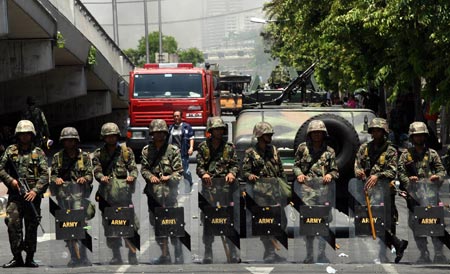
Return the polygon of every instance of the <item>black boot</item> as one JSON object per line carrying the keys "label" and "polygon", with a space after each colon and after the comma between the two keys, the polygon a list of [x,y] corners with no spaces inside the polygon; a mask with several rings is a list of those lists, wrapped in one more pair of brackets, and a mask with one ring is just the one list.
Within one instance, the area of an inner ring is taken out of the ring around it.
{"label": "black boot", "polygon": [[327,258],[325,248],[326,250],[326,241],[324,239],[320,238],[319,241],[319,254],[317,260],[318,263],[322,263],[326,264],[330,263],[330,260]]}
{"label": "black boot", "polygon": [[307,254],[305,259],[303,261],[304,264],[310,264],[314,263],[313,246],[314,237],[310,236],[306,236],[305,238],[306,250]]}
{"label": "black boot", "polygon": [[229,248],[230,254],[230,263],[240,263],[241,261],[240,257],[238,256],[236,248],[232,241],[231,242],[228,238],[227,241],[227,243]]}
{"label": "black boot", "polygon": [[12,260],[10,262],[3,264],[2,268],[9,268],[22,267],[24,266],[24,262],[22,257],[21,254],[16,254]]}
{"label": "black boot", "polygon": [[273,244],[270,238],[264,240],[263,241],[262,239],[265,250],[264,254],[263,259],[265,263],[273,263],[282,262],[286,260],[284,257],[282,257],[275,253],[275,249]]}
{"label": "black boot", "polygon": [[213,261],[213,255],[212,248],[212,244],[205,244],[205,251],[203,260],[203,264],[211,264]]}
{"label": "black boot", "polygon": [[162,252],[161,251],[161,256],[157,258],[154,258],[151,263],[152,264],[156,265],[171,264],[171,258],[168,245],[168,238],[159,238],[157,241],[158,245],[159,245]]}
{"label": "black boot", "polygon": [[131,265],[138,265],[138,261],[136,253],[135,253],[130,250],[129,249],[128,256],[128,263]]}
{"label": "black boot", "polygon": [[179,238],[174,237],[172,238],[171,239],[172,243],[174,246],[175,260],[175,264],[183,264],[184,262],[183,252],[182,248],[182,244]]}
{"label": "black boot", "polygon": [[123,264],[122,257],[121,258],[120,248],[118,247],[112,249],[113,255],[113,256],[109,263],[111,265],[119,265]]}
{"label": "black boot", "polygon": [[68,249],[71,257],[69,262],[67,263],[67,267],[71,267],[72,268],[78,266],[79,262],[79,260],[77,257],[76,250],[75,252],[74,242],[76,242],[76,240],[66,241]]}
{"label": "black boot", "polygon": [[401,260],[404,254],[404,252],[408,245],[408,241],[404,240],[400,240],[402,241],[395,242],[394,245],[394,246],[396,250],[396,256],[395,260],[394,260],[397,265]]}
{"label": "black boot", "polygon": [[85,246],[80,242],[79,241],[80,245],[80,260],[79,265],[82,266],[92,266],[92,265],[91,261],[87,258],[87,250],[86,246]]}
{"label": "black boot", "polygon": [[25,267],[29,267],[36,268],[40,266],[35,262],[33,258],[34,258],[34,253],[27,253],[26,259],[25,262]]}
{"label": "black boot", "polygon": [[430,256],[429,255],[429,251],[427,250],[422,251],[421,249],[421,253],[420,256],[416,262],[418,264],[430,264],[431,262]]}

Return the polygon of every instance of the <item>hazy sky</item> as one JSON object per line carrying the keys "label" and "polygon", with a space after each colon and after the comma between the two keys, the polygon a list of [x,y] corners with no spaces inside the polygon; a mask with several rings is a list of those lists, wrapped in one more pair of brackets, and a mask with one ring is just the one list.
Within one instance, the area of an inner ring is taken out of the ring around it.
{"label": "hazy sky", "polygon": [[[201,49],[201,28],[203,24],[208,24],[208,17],[203,15],[203,8],[206,0],[161,0],[162,30],[162,34],[173,36],[177,41],[180,48],[185,48],[196,47]],[[122,49],[135,48],[139,39],[144,35],[144,14],[143,10],[144,6],[143,0],[117,0],[118,10],[119,36],[119,45]],[[109,34],[113,38],[112,23],[112,0],[81,0],[97,20]],[[149,32],[158,31],[158,19],[157,0],[147,0],[148,12]],[[246,16],[262,17],[262,4],[268,0],[244,0],[242,10],[252,10],[245,13]]]}

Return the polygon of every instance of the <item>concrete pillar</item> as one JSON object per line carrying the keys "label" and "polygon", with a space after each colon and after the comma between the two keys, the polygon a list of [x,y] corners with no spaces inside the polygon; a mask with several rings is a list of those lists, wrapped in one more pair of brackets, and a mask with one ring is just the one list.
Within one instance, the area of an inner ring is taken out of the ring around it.
{"label": "concrete pillar", "polygon": [[50,70],[54,68],[54,61],[51,40],[4,40],[0,42],[0,82],[19,78],[37,74]]}

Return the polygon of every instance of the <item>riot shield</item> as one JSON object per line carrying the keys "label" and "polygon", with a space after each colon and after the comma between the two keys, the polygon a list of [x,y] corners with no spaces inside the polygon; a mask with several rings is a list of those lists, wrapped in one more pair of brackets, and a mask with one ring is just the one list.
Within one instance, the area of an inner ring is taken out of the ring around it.
{"label": "riot shield", "polygon": [[391,211],[390,182],[387,180],[379,179],[376,185],[369,189],[365,189],[365,181],[354,178],[350,180],[348,188],[349,192],[349,237],[348,246],[343,246],[342,249],[348,251],[347,255],[341,259],[345,263],[389,263],[395,260],[389,251],[391,247],[389,241],[392,234],[392,225],[396,225],[391,222]]}
{"label": "riot shield", "polygon": [[286,229],[287,223],[285,210],[287,199],[281,189],[277,178],[260,178],[255,182],[247,183],[245,190],[241,194],[240,211],[241,258],[243,262],[249,262],[282,263],[288,259],[288,237]]}
{"label": "riot shield", "polygon": [[95,206],[89,199],[89,187],[75,182],[67,181],[59,186],[55,186],[52,192],[54,196],[49,198],[49,204],[50,238],[48,242],[49,249],[48,264],[54,267],[83,267],[91,265],[93,246],[91,229],[95,212]]}
{"label": "riot shield", "polygon": [[293,252],[295,262],[312,263],[329,263],[335,261],[335,225],[333,224],[334,218],[333,218],[335,207],[335,181],[325,184],[322,177],[316,178],[308,178],[306,182],[301,184],[296,181],[293,183],[292,203],[295,210],[295,218],[288,217],[288,223],[292,220],[294,230],[295,248]]}
{"label": "riot shield", "polygon": [[198,206],[200,210],[200,219],[198,230],[198,242],[195,253],[199,255],[197,262],[206,264],[213,263],[238,263],[240,259],[239,219],[239,186],[237,180],[231,184],[226,183],[225,178],[213,178],[211,185],[205,185],[205,183],[199,182],[198,201]]}
{"label": "riot shield", "polygon": [[157,184],[147,184],[145,192],[147,196],[147,202],[149,213],[149,218],[152,228],[149,229],[149,245],[148,256],[144,259],[152,264],[178,264],[189,263],[191,260],[190,252],[191,248],[190,229],[190,196],[193,194],[179,194],[178,187],[178,181],[170,180],[169,182]]}
{"label": "riot shield", "polygon": [[128,264],[135,265],[139,263],[140,259],[140,248],[141,244],[140,233],[140,224],[138,216],[140,215],[140,190],[140,186],[137,180],[132,184],[126,183],[125,179],[119,179],[115,178],[103,189],[99,188],[95,196],[97,202],[100,210],[97,232],[98,232],[98,253],[96,259],[100,264],[106,264],[117,265]]}
{"label": "riot shield", "polygon": [[[443,183],[438,181],[431,181],[428,179],[421,179],[416,182],[410,182],[407,188],[408,196],[407,202],[409,211],[408,218],[408,224],[411,229],[409,233],[410,248],[408,250],[408,258],[410,262],[420,264],[447,264],[450,257],[450,237],[448,225],[450,215],[449,206],[450,199],[449,196],[449,183],[447,179]],[[431,242],[430,247],[427,242]]]}

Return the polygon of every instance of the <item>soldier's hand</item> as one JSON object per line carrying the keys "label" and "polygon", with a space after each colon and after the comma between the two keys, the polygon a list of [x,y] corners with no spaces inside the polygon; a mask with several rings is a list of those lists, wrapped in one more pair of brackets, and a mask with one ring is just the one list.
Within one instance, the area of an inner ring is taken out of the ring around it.
{"label": "soldier's hand", "polygon": [[431,175],[430,177],[430,181],[438,181],[440,179],[439,176],[435,175]]}
{"label": "soldier's hand", "polygon": [[330,174],[326,174],[323,178],[323,183],[326,184],[330,183],[332,179],[332,176]]}
{"label": "soldier's hand", "polygon": [[20,191],[20,189],[18,181],[14,179],[11,183],[12,188],[14,189],[14,188],[18,191]]}
{"label": "soldier's hand", "polygon": [[64,182],[65,181],[61,178],[56,178],[55,183],[57,185],[62,185]]}
{"label": "soldier's hand", "polygon": [[228,184],[232,184],[235,180],[235,176],[231,173],[228,173],[226,177],[225,178],[225,179]]}
{"label": "soldier's hand", "polygon": [[361,170],[359,170],[356,172],[356,176],[358,179],[365,180],[366,178],[365,172]]}
{"label": "soldier's hand", "polygon": [[32,202],[35,198],[37,195],[37,193],[32,190],[28,192],[27,192],[24,197],[26,201]]}
{"label": "soldier's hand", "polygon": [[409,178],[410,182],[416,182],[420,179],[416,176],[410,176]]}
{"label": "soldier's hand", "polygon": [[85,177],[81,177],[77,179],[77,183],[82,184],[86,183],[86,181],[87,181]]}
{"label": "soldier's hand", "polygon": [[299,175],[298,174],[297,179],[298,183],[302,184],[305,183],[306,179],[307,181],[307,176],[303,174]]}
{"label": "soldier's hand", "polygon": [[159,178],[153,175],[150,177],[150,181],[152,184],[156,184],[160,183],[160,182]]}
{"label": "soldier's hand", "polygon": [[212,184],[211,178],[209,174],[208,175],[207,173],[203,175],[202,178],[203,183],[207,186],[211,186]]}
{"label": "soldier's hand", "polygon": [[193,150],[192,146],[190,149],[189,147],[188,154],[190,157],[192,155],[194,150]]}
{"label": "soldier's hand", "polygon": [[371,175],[367,180],[367,182],[365,184],[365,188],[366,190],[371,188],[377,184],[378,177],[375,175]]}
{"label": "soldier's hand", "polygon": [[132,184],[135,180],[135,177],[131,176],[127,176],[126,181],[128,184]]}
{"label": "soldier's hand", "polygon": [[248,180],[252,182],[257,181],[255,180],[259,179],[259,177],[253,174],[251,174],[248,176]]}
{"label": "soldier's hand", "polygon": [[171,178],[171,176],[169,175],[163,175],[160,180],[160,181],[164,182],[168,182]]}
{"label": "soldier's hand", "polygon": [[103,176],[101,179],[101,183],[108,184],[109,182],[109,176]]}

